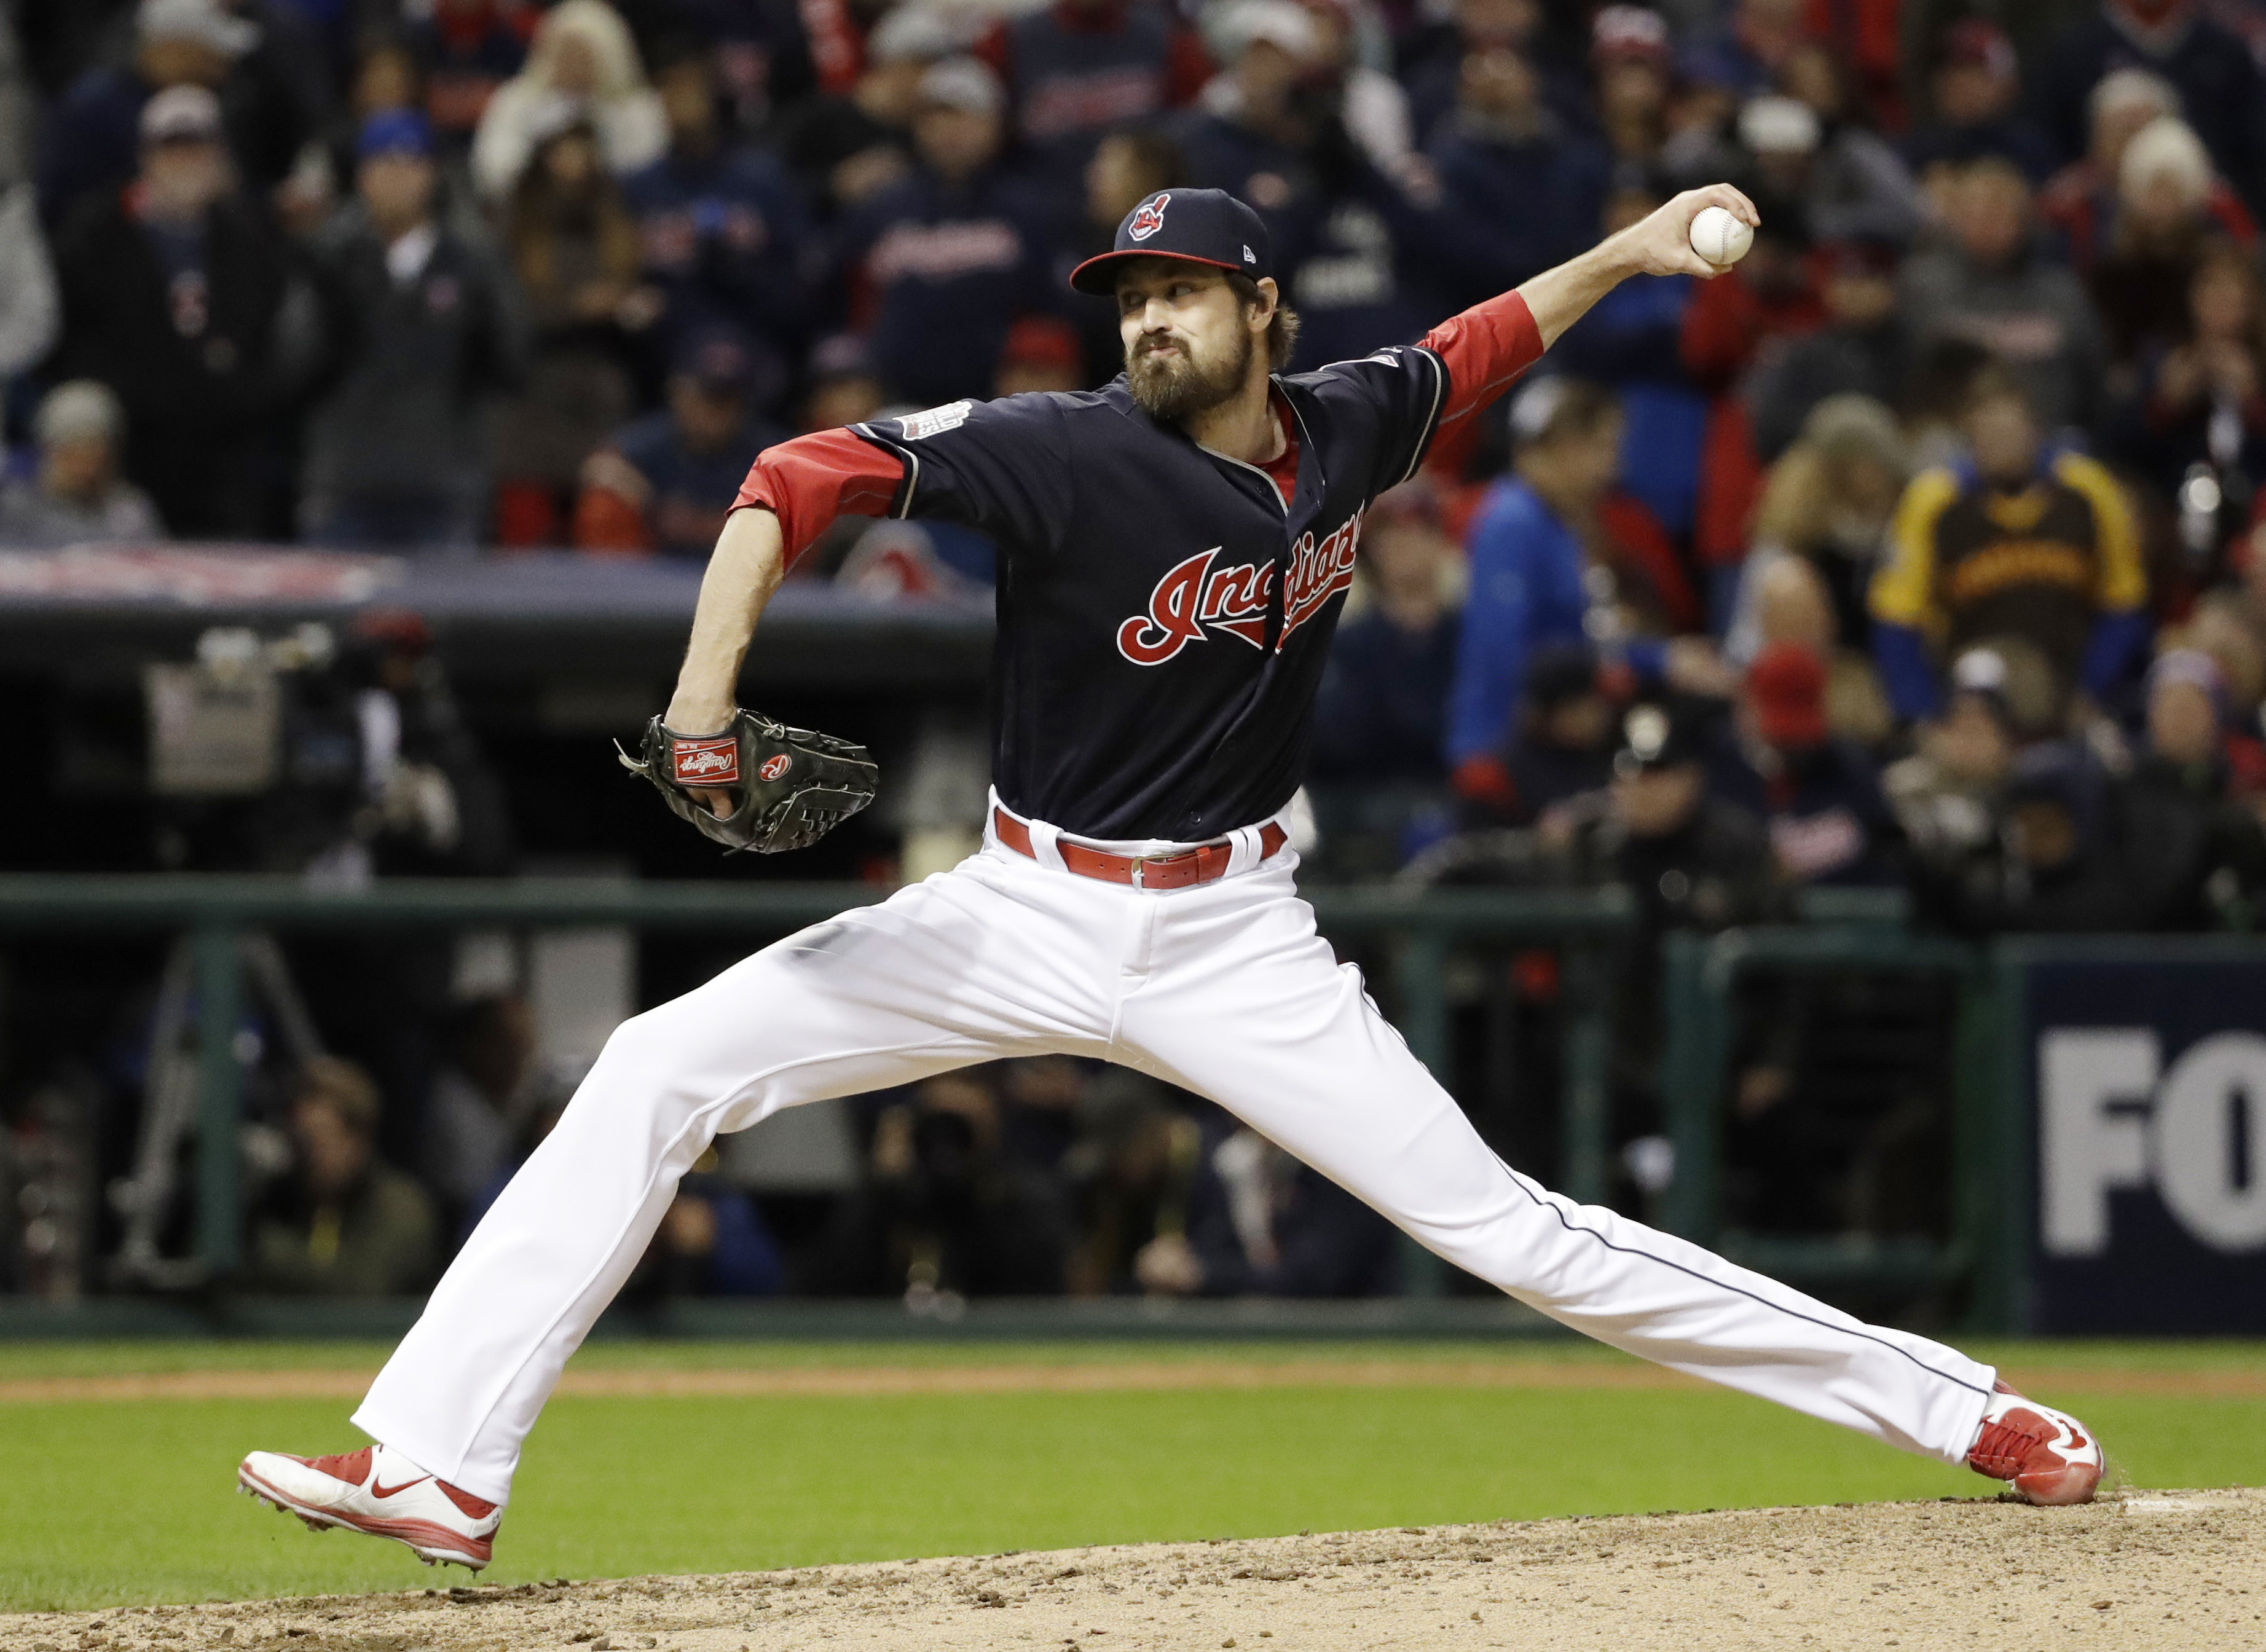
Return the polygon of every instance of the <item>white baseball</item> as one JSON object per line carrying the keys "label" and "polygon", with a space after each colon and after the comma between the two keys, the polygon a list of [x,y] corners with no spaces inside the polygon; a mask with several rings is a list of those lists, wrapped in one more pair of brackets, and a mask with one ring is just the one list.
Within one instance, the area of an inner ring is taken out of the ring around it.
{"label": "white baseball", "polygon": [[1693,250],[1710,264],[1723,268],[1739,261],[1751,247],[1753,230],[1725,208],[1712,205],[1702,208],[1692,219],[1688,235]]}

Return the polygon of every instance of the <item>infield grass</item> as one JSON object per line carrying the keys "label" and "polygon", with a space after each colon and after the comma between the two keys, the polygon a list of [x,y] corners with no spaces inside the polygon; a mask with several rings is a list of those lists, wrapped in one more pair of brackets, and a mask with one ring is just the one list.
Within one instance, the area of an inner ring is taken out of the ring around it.
{"label": "infield grass", "polygon": [[[1332,1385],[1323,1370],[1310,1386],[1137,1392],[560,1398],[533,1435],[489,1581],[760,1568],[819,1562],[1549,1516],[1987,1494],[1985,1483],[1739,1395],[1714,1390]],[[257,1445],[305,1452],[351,1449],[347,1405],[325,1400],[0,1400],[0,1609],[26,1610],[417,1587],[466,1579],[428,1571],[399,1547],[303,1527],[229,1493],[236,1458]],[[2266,1383],[2226,1393],[2141,1393],[2145,1383],[2257,1373],[2266,1362],[2261,1344],[2027,1344],[1974,1350],[2013,1368],[2060,1373],[2050,1397],[2081,1411],[2138,1484],[2185,1487],[2266,1482]],[[1632,1363],[1591,1344],[612,1344],[587,1349],[576,1370],[910,1368],[1202,1361],[1531,1361],[1608,1371]],[[143,1371],[373,1371],[385,1350],[365,1344],[153,1343],[0,1346],[0,1384]]]}

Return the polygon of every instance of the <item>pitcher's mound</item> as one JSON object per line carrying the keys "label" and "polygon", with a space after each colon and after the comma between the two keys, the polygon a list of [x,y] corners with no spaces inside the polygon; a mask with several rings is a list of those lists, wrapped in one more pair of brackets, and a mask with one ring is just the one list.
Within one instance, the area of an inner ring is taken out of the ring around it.
{"label": "pitcher's mound", "polygon": [[2266,1648],[2266,1492],[2134,1492],[2082,1509],[2047,1509],[1986,1500],[1622,1517],[917,1561],[718,1576],[444,1589],[385,1596],[0,1618],[0,1652],[56,1652],[91,1645],[179,1652],[273,1642],[280,1652],[410,1652],[413,1648],[559,1648],[563,1652],[784,1652],[787,1648],[1147,1648],[1350,1652],[1355,1648],[1594,1648],[1600,1652],[1703,1652],[1751,1648]]}

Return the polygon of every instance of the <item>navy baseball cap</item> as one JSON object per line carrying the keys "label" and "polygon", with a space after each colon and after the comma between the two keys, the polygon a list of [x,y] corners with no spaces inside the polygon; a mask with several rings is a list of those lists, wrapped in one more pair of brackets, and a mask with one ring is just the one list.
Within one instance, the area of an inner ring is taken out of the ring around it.
{"label": "navy baseball cap", "polygon": [[383,155],[406,155],[422,158],[431,157],[433,145],[429,125],[422,113],[403,107],[376,112],[367,118],[358,135],[357,155],[362,160]]}
{"label": "navy baseball cap", "polygon": [[1070,274],[1070,285],[1078,291],[1100,296],[1114,293],[1116,266],[1134,258],[1158,257],[1179,259],[1239,273],[1254,281],[1273,275],[1270,245],[1264,223],[1254,209],[1222,189],[1176,188],[1155,193],[1135,208],[1119,225],[1112,252],[1086,259]]}

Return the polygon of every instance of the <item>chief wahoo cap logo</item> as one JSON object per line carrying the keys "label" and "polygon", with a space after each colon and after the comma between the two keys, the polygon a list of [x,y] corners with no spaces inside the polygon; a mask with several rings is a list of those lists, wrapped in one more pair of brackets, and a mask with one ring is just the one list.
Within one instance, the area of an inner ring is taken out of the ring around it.
{"label": "chief wahoo cap logo", "polygon": [[1171,192],[1162,192],[1141,204],[1135,213],[1128,227],[1127,233],[1134,241],[1144,241],[1159,230],[1163,225],[1163,215],[1171,199]]}

